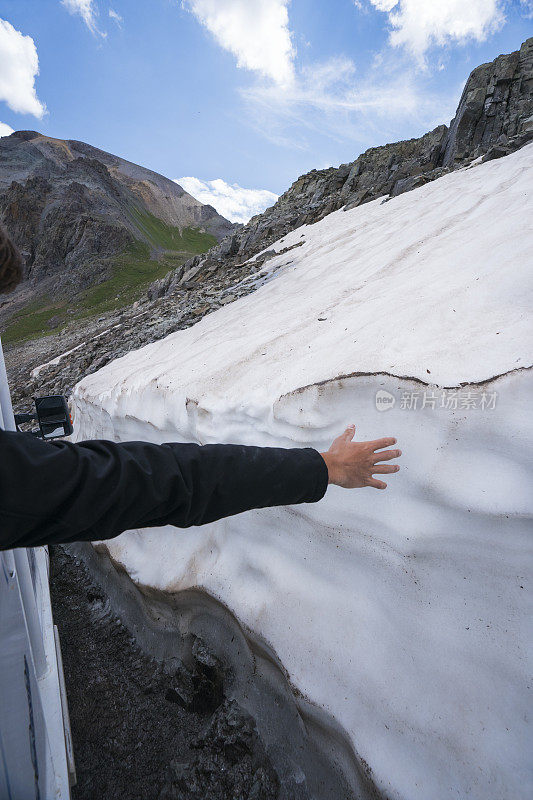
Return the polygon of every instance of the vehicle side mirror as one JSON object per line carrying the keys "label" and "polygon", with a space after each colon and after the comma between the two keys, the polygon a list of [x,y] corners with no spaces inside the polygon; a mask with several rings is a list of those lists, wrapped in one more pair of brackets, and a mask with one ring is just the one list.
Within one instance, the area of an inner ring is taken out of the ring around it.
{"label": "vehicle side mirror", "polygon": [[37,418],[39,425],[42,438],[47,440],[71,435],[73,432],[73,426],[66,400],[64,396],[59,395],[57,396],[49,396],[34,398]]}

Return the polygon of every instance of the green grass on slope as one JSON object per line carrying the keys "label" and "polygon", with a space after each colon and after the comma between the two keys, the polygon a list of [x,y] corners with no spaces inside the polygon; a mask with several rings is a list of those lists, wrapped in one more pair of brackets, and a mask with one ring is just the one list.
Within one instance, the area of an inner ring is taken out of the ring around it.
{"label": "green grass on slope", "polygon": [[84,291],[72,301],[77,312],[72,317],[86,317],[96,315],[125,306],[133,302],[142,294],[142,290],[153,281],[163,277],[172,268],[188,258],[188,254],[183,256],[176,261],[170,258],[163,257],[158,261],[151,259],[148,246],[144,243],[136,242],[126,248],[125,252],[113,260],[112,273],[110,278]]}
{"label": "green grass on slope", "polygon": [[[138,227],[151,242],[153,248],[158,248],[161,252],[157,260],[151,257],[151,248],[145,242],[137,241],[128,246],[125,251],[110,262],[111,277],[68,300],[52,301],[47,295],[34,301],[13,316],[2,334],[3,343],[9,344],[58,332],[67,322],[99,315],[131,304],[142,295],[144,289],[152,282],[165,276],[168,271],[179,266],[191,256],[204,252],[216,243],[216,237],[193,228],[178,229],[168,225],[152,215],[140,212],[135,209],[133,213]],[[56,316],[60,318],[59,324],[52,329],[48,327],[49,321]]]}
{"label": "green grass on slope", "polygon": [[132,207],[131,212],[135,224],[142,233],[155,247],[192,254],[198,254],[204,252],[217,243],[216,237],[210,234],[201,231],[197,228],[186,227],[180,232],[179,228],[168,225],[150,213]]}
{"label": "green grass on slope", "polygon": [[63,316],[66,310],[66,302],[52,302],[47,295],[30,303],[12,317],[12,320],[5,330],[1,331],[3,344],[8,344],[42,335],[52,334],[56,331],[48,328],[47,323],[55,316]]}

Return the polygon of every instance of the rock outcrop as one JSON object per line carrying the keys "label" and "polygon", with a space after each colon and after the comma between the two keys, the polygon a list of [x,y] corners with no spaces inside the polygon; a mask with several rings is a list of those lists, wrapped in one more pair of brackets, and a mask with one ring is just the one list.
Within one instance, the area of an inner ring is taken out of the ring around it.
{"label": "rock outcrop", "polygon": [[368,149],[353,162],[324,170],[314,170],[298,178],[273,206],[250,220],[244,227],[228,236],[205,256],[198,256],[150,287],[149,296],[153,299],[173,292],[191,280],[200,281],[216,270],[231,270],[299,226],[316,222],[331,212],[344,207],[349,209],[382,196],[392,197],[416,188],[480,157],[485,160],[505,155],[521,147],[533,138],[533,37],[523,43],[519,51],[500,56],[491,63],[481,65],[472,72],[467,82],[455,116],[449,127],[443,124],[422,137]]}
{"label": "rock outcrop", "polygon": [[495,158],[504,155],[521,144],[523,139],[529,137],[533,130],[533,37],[524,42],[520,50],[507,55],[500,55],[493,62],[481,65],[473,70],[464,89],[455,117],[451,123],[442,157],[442,163],[445,168],[485,154]]}

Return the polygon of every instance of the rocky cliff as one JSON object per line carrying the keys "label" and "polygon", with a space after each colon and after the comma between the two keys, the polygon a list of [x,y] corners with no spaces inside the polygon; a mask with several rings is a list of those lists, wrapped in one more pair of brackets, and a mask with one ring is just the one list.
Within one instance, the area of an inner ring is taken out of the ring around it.
{"label": "rocky cliff", "polygon": [[32,131],[20,131],[0,139],[0,213],[7,228],[24,257],[26,283],[35,288],[45,280],[47,290],[71,295],[108,277],[113,267],[112,257],[123,252],[128,245],[141,244],[150,256],[158,256],[162,251],[169,250],[192,254],[183,238],[184,231],[193,230],[205,235],[206,247],[219,240],[235,228],[210,206],[203,205],[172,181],[156,173],[81,142],[51,138]]}
{"label": "rocky cliff", "polygon": [[413,189],[480,158],[486,160],[506,155],[533,139],[533,37],[524,42],[519,50],[476,68],[468,78],[456,114],[449,127],[442,125],[421,137],[369,149],[352,162],[335,168],[312,171],[298,178],[273,206],[210,250],[206,257],[197,256],[149,288],[150,297],[156,298],[173,292],[185,282],[200,281],[215,270],[231,270],[299,226],[316,222],[331,212],[344,207],[348,209],[382,196],[392,197]]}

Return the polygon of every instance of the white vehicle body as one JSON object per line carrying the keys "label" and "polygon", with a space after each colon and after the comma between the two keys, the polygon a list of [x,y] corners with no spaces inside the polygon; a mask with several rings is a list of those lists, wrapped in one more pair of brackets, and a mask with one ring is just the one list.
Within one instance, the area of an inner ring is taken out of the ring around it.
{"label": "white vehicle body", "polygon": [[[0,796],[4,800],[68,800],[75,777],[74,764],[58,633],[53,621],[49,589],[49,560],[47,547],[19,548],[0,552]],[[16,430],[2,350],[0,342],[0,427],[6,430]]]}

